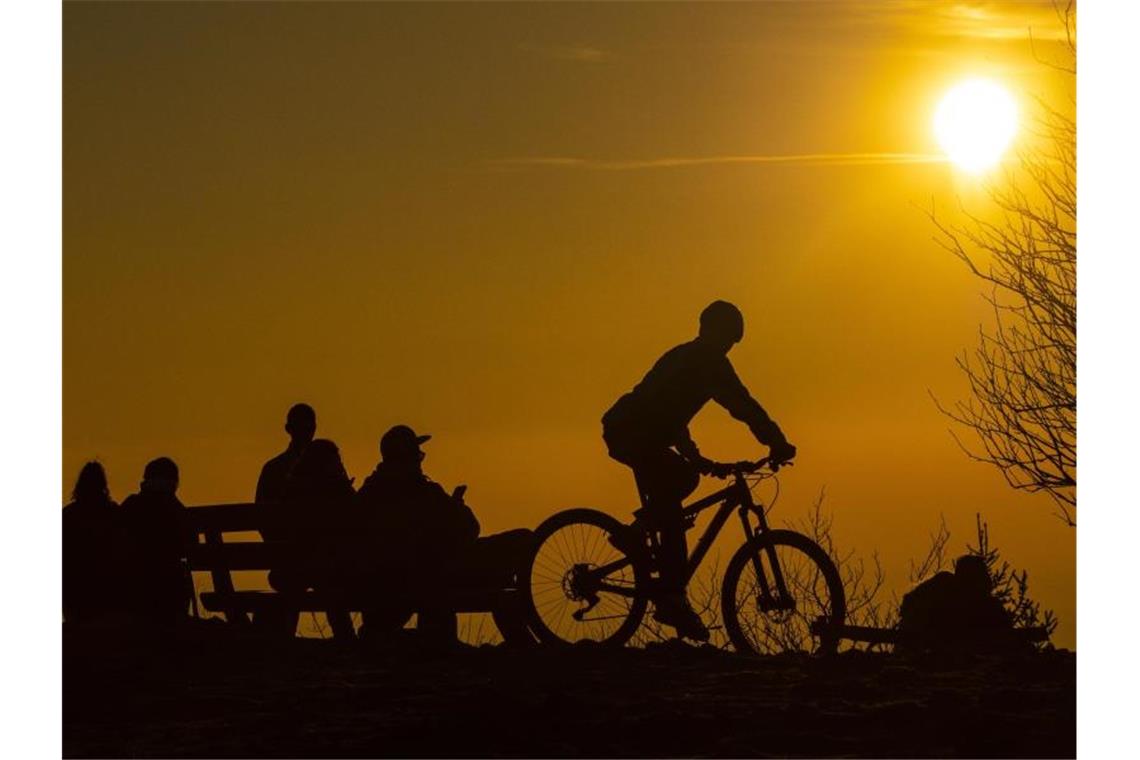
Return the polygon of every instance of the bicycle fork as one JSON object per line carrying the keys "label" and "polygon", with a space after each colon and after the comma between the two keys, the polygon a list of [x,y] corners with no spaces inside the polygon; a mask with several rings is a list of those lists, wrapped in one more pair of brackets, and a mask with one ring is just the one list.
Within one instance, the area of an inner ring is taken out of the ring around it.
{"label": "bicycle fork", "polygon": [[[759,588],[757,603],[759,609],[763,612],[769,612],[777,610],[791,610],[795,608],[795,602],[788,590],[784,576],[777,557],[774,545],[769,543],[764,550],[769,562],[772,578],[772,584],[765,572],[759,554],[753,554],[750,558]],[[747,505],[742,504],[738,510],[747,542],[751,542],[754,537],[767,533],[769,529],[763,509],[750,510]],[[755,512],[759,524],[758,530],[754,530],[748,519],[749,512]],[[776,593],[773,597],[773,583]]]}

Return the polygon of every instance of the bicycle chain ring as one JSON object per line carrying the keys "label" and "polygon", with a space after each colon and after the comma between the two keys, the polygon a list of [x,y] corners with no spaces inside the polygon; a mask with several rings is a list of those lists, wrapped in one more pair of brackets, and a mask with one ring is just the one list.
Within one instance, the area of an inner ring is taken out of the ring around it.
{"label": "bicycle chain ring", "polygon": [[583,583],[584,577],[594,566],[587,563],[575,563],[564,575],[562,581],[562,589],[567,598],[573,601],[590,601],[596,594],[593,589],[585,588]]}

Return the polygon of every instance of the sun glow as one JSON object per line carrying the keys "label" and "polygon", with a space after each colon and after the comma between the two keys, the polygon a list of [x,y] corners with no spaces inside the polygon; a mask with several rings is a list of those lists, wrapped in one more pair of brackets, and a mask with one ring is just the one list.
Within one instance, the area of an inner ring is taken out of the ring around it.
{"label": "sun glow", "polygon": [[1017,131],[1018,111],[1014,97],[1003,87],[986,79],[971,79],[957,85],[944,96],[938,106],[934,118],[934,132],[940,146],[954,164],[970,173],[980,173],[996,164],[1005,152]]}

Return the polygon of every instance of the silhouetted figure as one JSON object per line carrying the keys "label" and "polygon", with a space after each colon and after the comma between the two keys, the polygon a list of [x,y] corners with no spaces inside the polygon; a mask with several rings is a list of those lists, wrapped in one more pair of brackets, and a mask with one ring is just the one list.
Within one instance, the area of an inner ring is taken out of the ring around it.
{"label": "silhouetted figure", "polygon": [[[269,581],[277,591],[285,593],[313,588],[319,591],[337,591],[342,573],[340,556],[354,524],[355,492],[335,444],[331,440],[315,439],[307,446],[289,474],[281,503],[275,508],[269,531],[276,539],[286,543],[282,565],[271,572]],[[325,611],[336,639],[354,639],[354,630],[349,612],[343,608]],[[296,629],[295,615],[289,628],[290,636]]]}
{"label": "silhouetted figure", "polygon": [[121,606],[117,599],[122,589],[122,555],[123,545],[119,507],[111,500],[104,469],[98,461],[90,461],[82,467],[72,492],[72,501],[64,507],[62,519],[62,589],[64,618],[69,623],[82,623],[96,618]]}
{"label": "silhouetted figure", "polygon": [[284,428],[290,437],[290,442],[285,451],[266,462],[261,471],[256,488],[255,502],[261,504],[278,503],[283,501],[290,473],[314,437],[316,428],[316,415],[312,407],[304,403],[299,403],[292,406],[288,411]]}
{"label": "silhouetted figure", "polygon": [[[256,487],[255,502],[263,506],[267,512],[260,532],[265,540],[283,541],[288,536],[274,530],[278,510],[285,497],[289,477],[294,467],[315,435],[316,425],[316,415],[312,407],[304,403],[296,403],[288,410],[284,428],[290,439],[287,449],[265,463],[260,473]],[[291,637],[295,634],[298,617],[297,613],[290,613],[263,611],[256,616],[256,624],[267,632],[284,637]],[[270,583],[279,582],[283,573],[288,575],[288,567],[276,567],[271,568]]]}
{"label": "silhouetted figure", "polygon": [[973,555],[963,555],[956,560],[954,572],[940,571],[903,596],[900,611],[899,650],[972,651],[988,651],[1007,650],[1023,644],[1014,635],[1012,619],[999,600],[993,596],[992,584],[984,558]]}
{"label": "silhouetted figure", "polygon": [[737,419],[747,424],[758,441],[770,448],[769,454],[776,463],[788,462],[797,451],[740,380],[726,354],[743,337],[744,325],[740,311],[730,303],[718,300],[702,310],[698,338],[666,351],[634,389],[620,398],[602,417],[603,435],[611,457],[633,469],[638,489],[660,532],[662,557],[658,558],[663,590],[655,601],[656,619],[677,629],[684,636],[704,641],[709,633],[687,600],[684,585],[687,550],[681,503],[698,485],[700,473],[710,473],[712,463],[701,455],[688,430],[688,423],[709,400],[716,401]]}
{"label": "silhouetted figure", "polygon": [[[381,461],[363,484],[357,497],[364,508],[365,541],[381,547],[385,557],[380,566],[399,582],[416,584],[409,588],[430,600],[419,610],[418,628],[429,637],[443,641],[455,641],[457,629],[456,614],[446,603],[446,593],[458,586],[508,585],[528,555],[534,538],[530,530],[514,530],[479,539],[480,525],[472,510],[463,502],[464,485],[450,494],[424,474],[422,464],[425,455],[420,446],[432,437],[417,434],[407,425],[397,425],[385,433],[380,442]],[[364,619],[370,634],[401,625],[410,617],[410,609],[368,610]],[[431,599],[440,599],[440,604],[432,604]]]}
{"label": "silhouetted figure", "polygon": [[157,622],[174,622],[187,616],[192,587],[185,559],[188,543],[191,539],[184,522],[184,506],[176,496],[179,480],[179,469],[171,459],[164,457],[149,462],[145,468],[139,492],[128,497],[123,503],[121,510],[128,547],[126,558],[132,612]]}

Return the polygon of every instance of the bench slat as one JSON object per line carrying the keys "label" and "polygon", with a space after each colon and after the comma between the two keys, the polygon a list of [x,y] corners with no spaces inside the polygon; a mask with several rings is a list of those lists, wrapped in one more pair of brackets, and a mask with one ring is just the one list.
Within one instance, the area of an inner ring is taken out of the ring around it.
{"label": "bench slat", "polygon": [[185,518],[189,527],[199,533],[215,532],[256,531],[264,520],[266,512],[271,506],[249,503],[189,506],[185,511]]}

